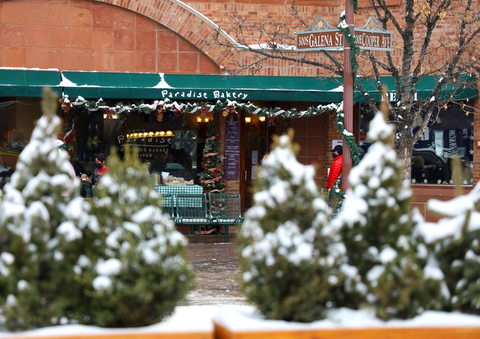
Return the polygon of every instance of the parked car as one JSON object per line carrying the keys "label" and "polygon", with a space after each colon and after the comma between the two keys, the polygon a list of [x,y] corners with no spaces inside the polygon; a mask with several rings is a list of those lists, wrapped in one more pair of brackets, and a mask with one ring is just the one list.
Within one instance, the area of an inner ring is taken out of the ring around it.
{"label": "parked car", "polygon": [[451,174],[449,162],[444,159],[431,150],[413,150],[411,172],[412,182],[419,183],[427,183],[434,184],[446,182],[449,182],[451,178]]}

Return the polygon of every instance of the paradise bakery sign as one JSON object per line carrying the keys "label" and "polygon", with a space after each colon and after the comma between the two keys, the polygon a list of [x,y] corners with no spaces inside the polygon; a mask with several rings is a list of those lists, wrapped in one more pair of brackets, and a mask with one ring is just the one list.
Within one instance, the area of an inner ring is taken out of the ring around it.
{"label": "paradise bakery sign", "polygon": [[209,100],[213,99],[226,100],[226,99],[233,100],[246,100],[249,94],[241,91],[223,90],[189,90],[167,89],[162,89],[160,93],[161,93],[162,99],[202,99]]}

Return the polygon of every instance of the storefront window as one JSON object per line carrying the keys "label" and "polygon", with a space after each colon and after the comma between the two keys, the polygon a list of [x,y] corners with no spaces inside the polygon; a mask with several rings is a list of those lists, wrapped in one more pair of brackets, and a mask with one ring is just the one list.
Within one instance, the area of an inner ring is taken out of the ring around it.
{"label": "storefront window", "polygon": [[165,112],[159,115],[154,112],[148,113],[122,113],[117,115],[113,114],[82,111],[74,112],[76,138],[75,153],[79,163],[80,171],[87,173],[93,171],[93,163],[95,155],[99,153],[108,154],[111,147],[115,147],[122,157],[126,145],[136,149],[141,160],[149,164],[150,173],[160,180],[162,172],[167,172],[177,178],[198,183],[198,178],[197,174],[200,167],[205,136],[206,124],[197,122],[196,118],[192,115],[175,112]]}
{"label": "storefront window", "polygon": [[15,169],[19,154],[23,150],[30,140],[36,122],[41,116],[40,103],[40,99],[36,98],[0,98],[0,190],[9,181]]}
{"label": "storefront window", "polygon": [[[468,185],[473,184],[473,116],[472,112],[466,112],[460,105],[454,104],[450,104],[445,109],[437,110],[432,114],[427,127],[421,138],[414,146],[412,161],[412,169],[411,173],[412,183],[427,184],[453,184],[451,163],[454,157],[459,157],[461,161],[463,180],[463,185]],[[368,124],[373,117],[373,114],[366,105],[362,105],[360,111],[360,146],[366,151],[370,144],[365,140],[368,129]],[[416,132],[422,122],[422,116],[413,123],[412,133]]]}
{"label": "storefront window", "polygon": [[40,103],[40,99],[34,98],[1,98],[0,103],[0,147],[3,149],[7,149],[20,152],[27,145],[29,141],[36,122],[41,116]]}

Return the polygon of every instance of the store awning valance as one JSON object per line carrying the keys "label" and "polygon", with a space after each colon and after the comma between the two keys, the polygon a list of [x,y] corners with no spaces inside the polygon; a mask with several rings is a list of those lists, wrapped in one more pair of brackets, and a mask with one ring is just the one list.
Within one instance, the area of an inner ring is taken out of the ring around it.
{"label": "store awning valance", "polygon": [[[336,77],[322,77],[252,76],[194,75],[151,73],[126,73],[43,70],[11,69],[0,69],[0,97],[42,97],[41,87],[53,87],[60,95],[61,91],[72,99],[80,96],[86,99],[149,100],[193,100],[204,101],[219,100],[287,102],[338,103],[343,100],[343,79]],[[478,98],[478,94],[473,77],[463,76],[454,84],[446,86],[435,100],[445,100],[451,98],[458,100]],[[417,99],[430,99],[431,94],[439,80],[439,76],[423,76],[419,82],[417,88]],[[380,101],[381,97],[375,80],[368,78],[359,81],[375,101]],[[387,87],[390,101],[396,101],[394,77],[382,77],[382,84]],[[356,89],[354,98],[356,102],[365,102],[364,96]]]}
{"label": "store awning valance", "polygon": [[[198,75],[130,73],[70,72],[62,72],[64,88],[64,92],[72,98],[79,96],[92,99],[96,98],[111,99],[153,99],[162,100],[167,98],[173,100],[220,100],[292,102],[337,103],[343,101],[343,79],[336,77],[322,77],[250,76]],[[477,98],[478,94],[473,79],[465,75],[456,84],[445,86],[437,100],[445,100],[451,98],[459,100]],[[431,94],[439,80],[439,76],[423,76],[417,86],[417,99],[430,99]],[[367,78],[359,81],[376,101],[381,101],[381,95],[378,90],[374,79]],[[396,101],[394,77],[381,77],[382,84],[386,86],[388,90],[390,101]],[[366,102],[364,96],[356,89],[354,98],[356,102]]]}
{"label": "store awning valance", "polygon": [[60,78],[60,74],[58,70],[38,70],[16,69],[8,69],[4,68],[0,70],[0,97],[42,97],[42,87],[50,87],[56,91],[61,96]]}
{"label": "store awning valance", "polygon": [[86,98],[121,99],[141,99],[202,100],[217,100],[256,101],[296,101],[319,102],[337,102],[342,101],[343,91],[339,82],[334,78],[296,77],[250,76],[239,76],[231,77],[219,75],[193,75],[171,74],[121,73],[75,72],[62,72],[65,85],[64,90],[65,94],[72,98],[79,96]]}
{"label": "store awning valance", "polygon": [[[474,99],[478,98],[478,92],[476,88],[475,78],[467,75],[460,75],[455,84],[449,84],[443,87],[438,97],[433,99],[437,101],[456,100]],[[432,92],[437,85],[440,79],[440,75],[434,75],[432,76],[424,76],[417,82],[416,96],[416,100],[430,100],[432,96]],[[377,89],[377,80],[370,78],[365,78],[359,81],[360,85],[365,88],[371,97],[377,102],[381,100],[381,94]],[[393,102],[397,101],[395,81],[393,77],[381,77],[381,83],[386,88],[389,101]],[[355,102],[365,102],[365,100],[357,90],[355,93]]]}

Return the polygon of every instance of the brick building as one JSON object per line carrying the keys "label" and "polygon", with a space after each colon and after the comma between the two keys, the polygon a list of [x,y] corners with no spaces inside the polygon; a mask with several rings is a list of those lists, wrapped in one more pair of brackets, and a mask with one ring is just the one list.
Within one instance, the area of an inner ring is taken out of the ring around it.
{"label": "brick building", "polygon": [[[56,88],[59,94],[68,94],[72,100],[80,96],[92,100],[104,99],[112,108],[118,101],[152,103],[155,99],[162,100],[161,86],[144,85],[137,88],[130,76],[125,81],[133,84],[109,82],[95,72],[109,72],[110,76],[122,82],[125,74],[165,74],[162,80],[179,83],[175,88],[205,90],[210,83],[223,83],[229,70],[255,61],[255,55],[247,52],[236,51],[212,44],[212,32],[219,26],[226,32],[233,32],[236,27],[232,14],[245,20],[244,28],[252,34],[249,43],[257,43],[253,25],[272,22],[285,25],[291,35],[305,27],[295,26],[290,2],[275,0],[191,0],[182,2],[175,0],[142,0],[136,1],[114,0],[99,1],[89,0],[2,0],[0,4],[0,65],[4,79],[0,79],[0,144],[3,150],[2,159],[6,164],[11,155],[6,148],[9,144],[20,145],[28,140],[35,120],[39,115],[38,101],[41,94],[37,87],[48,84]],[[327,171],[331,163],[330,151],[333,140],[341,139],[330,114],[294,119],[275,119],[275,124],[259,120],[256,115],[240,112],[239,120],[241,150],[236,180],[228,180],[227,191],[243,193],[245,209],[249,205],[248,186],[263,154],[267,151],[270,135],[284,132],[289,126],[295,128],[295,138],[301,147],[299,159],[303,164],[318,164],[316,181],[320,187],[326,187]],[[77,126],[79,157],[87,162],[89,151],[106,149],[118,142],[121,134],[130,134],[138,130],[148,131],[155,119],[130,116],[120,127],[104,119],[102,114],[85,115]],[[432,140],[437,143],[451,131],[463,135],[465,145],[459,144],[471,173],[464,184],[467,190],[480,179],[480,148],[474,146],[474,135],[480,135],[480,124],[473,113],[461,126],[444,126],[442,134],[430,130]],[[304,98],[293,88],[282,97],[268,96],[268,80],[265,87],[253,86],[248,100],[260,107],[276,107],[301,109],[331,102],[325,90]],[[318,67],[292,64],[288,61],[269,59],[254,76],[284,77],[285,81],[307,77],[335,77],[332,73]],[[336,25],[345,0],[298,0],[296,4],[297,15],[308,23],[321,16]],[[426,184],[414,184],[415,202],[425,214],[425,201],[430,197],[452,197],[454,192],[447,176],[428,180]],[[182,147],[185,141],[195,161],[199,162],[205,126],[196,120],[200,114],[185,117],[181,130],[182,140],[175,142]],[[455,15],[450,15],[440,24],[435,34],[442,37],[431,46],[438,47],[439,41],[456,38]],[[360,142],[365,131],[365,115],[361,105],[357,104],[354,109],[355,133]],[[366,0],[360,1],[355,21],[363,25],[373,13]],[[394,33],[392,58],[400,64],[402,53],[399,36]],[[221,140],[225,141],[227,119],[216,113]],[[386,0],[392,11],[400,14],[404,9],[403,0]],[[370,75],[372,70],[366,59],[358,59],[362,75]],[[448,53],[437,53],[436,59],[428,61],[430,65],[450,56]],[[480,105],[476,91],[468,97],[474,99],[474,106],[480,110]],[[199,101],[174,95],[173,100],[180,102]],[[322,56],[316,52],[310,57],[320,61]],[[447,161],[436,154],[434,161]],[[230,39],[225,33],[220,33],[220,39]],[[250,123],[245,122],[245,117],[251,117]],[[140,82],[147,81],[139,75]],[[380,57],[382,52],[373,52]]]}

